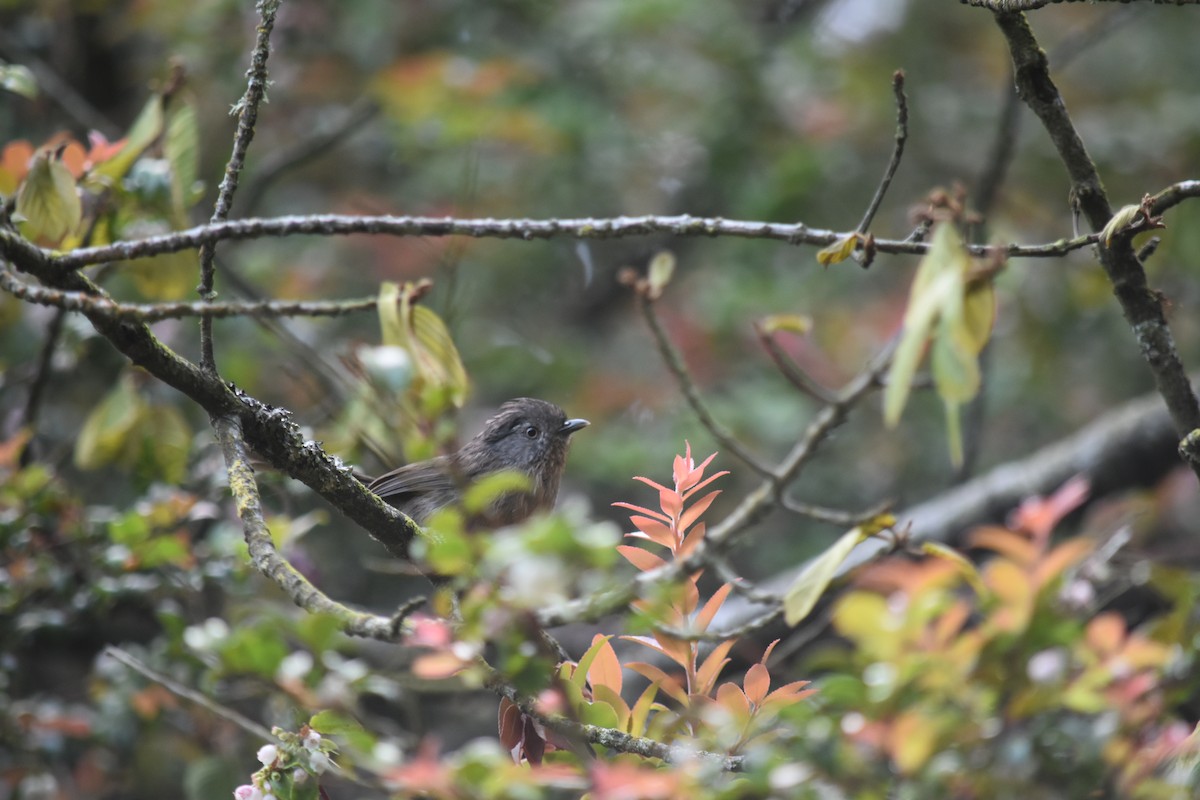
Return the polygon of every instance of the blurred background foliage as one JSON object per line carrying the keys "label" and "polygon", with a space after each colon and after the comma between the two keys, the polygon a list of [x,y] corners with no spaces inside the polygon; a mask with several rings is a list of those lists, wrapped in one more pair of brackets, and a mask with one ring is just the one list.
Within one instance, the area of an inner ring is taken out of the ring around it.
{"label": "blurred background foliage", "polygon": [[[977,199],[999,137],[1014,149],[1012,165],[977,239],[1045,243],[1073,235],[1066,176],[1046,135],[1024,110],[1011,136],[998,126],[1011,84],[1008,50],[987,12],[940,0],[769,0],[693,3],[676,0],[388,2],[284,2],[274,34],[269,90],[232,216],[332,213],[532,218],[683,214],[790,222],[845,231],[857,224],[886,163],[895,131],[891,73],[905,70],[911,117],[907,154],[871,232],[890,239],[907,236],[930,191],[960,184]],[[34,750],[72,754],[77,795],[149,796],[177,783],[191,747],[214,759],[237,758],[219,721],[198,722],[163,699],[107,715],[137,688],[127,675],[91,672],[90,659],[103,642],[141,641],[143,657],[247,698],[277,679],[289,649],[303,643],[319,654],[303,679],[332,706],[366,678],[353,657],[331,652],[247,569],[206,419],[176,395],[133,371],[79,316],[65,315],[32,439],[37,465],[20,472],[1,522],[10,579],[1,620],[8,700],[28,704],[32,730],[6,731]],[[608,504],[630,496],[632,474],[656,474],[686,438],[702,454],[718,449],[685,406],[616,272],[669,248],[679,264],[658,311],[717,415],[753,452],[776,458],[794,442],[815,407],[771,367],[752,326],[768,314],[806,314],[814,330],[787,343],[797,362],[833,387],[850,378],[899,327],[916,258],[880,255],[867,272],[848,261],[822,270],[808,248],[734,239],[644,237],[609,241],[515,241],[352,236],[227,242],[218,248],[220,296],[325,299],[374,295],[381,281],[434,280],[427,302],[449,325],[473,384],[460,427],[469,436],[489,408],[514,395],[544,396],[594,424],[575,440],[565,493],[589,498],[594,517],[617,519]],[[190,205],[190,225],[207,219],[230,144],[256,19],[247,2],[0,0],[0,58],[33,69],[41,90],[35,99],[0,92],[0,144],[124,136],[149,98],[181,73],[196,116],[200,200]],[[1200,156],[1200,55],[1196,9],[1124,4],[1055,4],[1030,15],[1068,106],[1117,206],[1193,175]],[[998,280],[999,311],[987,365],[977,470],[1023,455],[1151,387],[1150,377],[1097,265],[1084,250],[1064,259],[1013,261]],[[217,321],[217,358],[225,377],[259,398],[286,407],[338,454],[372,472],[399,459],[401,443],[380,432],[365,444],[346,409],[362,393],[358,354],[381,340],[376,316]],[[938,398],[919,392],[898,431],[884,431],[876,401],[857,411],[803,475],[800,499],[861,509],[889,497],[906,504],[952,484]],[[266,476],[274,530],[295,562],[335,597],[384,611],[414,590],[383,567],[377,546],[290,482]],[[1200,263],[1200,209],[1187,202],[1173,210],[1148,271],[1162,292],[1185,364],[1196,364],[1200,291],[1187,265]],[[6,442],[14,443],[53,311],[0,296],[0,402]],[[841,531],[776,514],[734,558],[747,575],[762,576],[801,559]],[[76,715],[111,732],[138,764],[160,763],[148,748],[174,748],[160,782],[119,785],[142,768],[77,767],[115,752],[89,750],[58,729]],[[99,464],[77,457],[76,442],[104,402],[139,445]],[[165,271],[138,278],[119,265],[102,279],[125,300],[192,299],[194,279],[167,281]],[[156,322],[155,334],[189,356],[197,354],[194,320]],[[723,454],[716,464],[732,471],[717,513],[755,481],[752,472]],[[1178,481],[1128,501],[1174,508],[1193,486]],[[202,637],[206,618],[228,616],[249,652],[225,636]],[[126,227],[131,237],[172,227],[149,212]],[[370,698],[404,698],[390,682],[376,679]],[[63,646],[62,675],[46,668],[55,642]],[[181,741],[144,737],[156,725]]]}

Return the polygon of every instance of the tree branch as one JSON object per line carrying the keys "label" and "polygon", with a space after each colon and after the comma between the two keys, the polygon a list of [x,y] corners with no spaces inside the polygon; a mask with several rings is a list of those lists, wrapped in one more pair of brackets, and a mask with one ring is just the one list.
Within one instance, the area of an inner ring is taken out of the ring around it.
{"label": "tree branch", "polygon": [[[529,219],[468,219],[401,216],[350,216],[331,214],[244,219],[208,224],[181,231],[90,248],[81,248],[59,255],[46,249],[43,253],[56,272],[72,271],[89,265],[140,258],[193,249],[207,242],[301,235],[341,235],[358,234],[437,237],[450,236],[524,240],[566,238],[602,240],[663,233],[682,237],[721,236],[778,241],[794,245],[826,246],[844,238],[850,233],[811,228],[801,223],[778,223],[694,217],[687,215],[533,220]],[[987,256],[998,251],[1010,258],[1056,258],[1097,243],[1098,234],[1043,244],[973,245],[968,248],[974,256]],[[876,251],[895,254],[923,255],[930,246],[923,241],[875,239]],[[0,237],[0,251],[6,246]]]}
{"label": "tree branch", "polygon": [[188,317],[204,317],[223,318],[243,316],[257,317],[304,316],[338,316],[364,311],[374,311],[377,307],[377,298],[366,298],[337,301],[272,301],[219,303],[187,302],[139,304],[119,303],[107,297],[100,297],[86,293],[48,289],[20,281],[10,271],[0,268],[0,287],[19,299],[68,311],[89,311],[116,319],[135,320],[148,323],[168,319]]}
{"label": "tree branch", "polygon": [[[180,356],[156,338],[145,323],[113,317],[95,308],[80,308],[94,328],[130,360],[196,402],[212,417],[236,416],[250,446],[277,469],[301,481],[365,529],[397,558],[407,558],[409,543],[420,530],[413,522],[369,491],[354,476],[350,469],[324,452],[318,443],[304,440],[288,411],[269,407]],[[80,273],[57,273],[45,252],[8,230],[0,229],[0,253],[17,268],[56,288],[111,300],[102,289]]]}
{"label": "tree branch", "polygon": [[[258,109],[266,94],[267,82],[267,63],[270,47],[270,36],[281,0],[259,0],[257,7],[260,17],[255,45],[252,52],[251,65],[247,72],[248,82],[246,91],[234,110],[239,113],[232,151],[221,182],[211,221],[216,223],[227,219],[248,148],[254,136]],[[215,241],[201,245],[199,252],[201,279],[197,290],[203,302],[215,300],[214,284],[215,276],[214,258],[215,254]],[[201,318],[201,364],[207,370],[216,375],[216,367],[213,349],[213,318],[206,316]]]}
{"label": "tree branch", "polygon": [[[1098,244],[1099,258],[1119,303],[1153,375],[1158,391],[1165,401],[1180,439],[1200,427],[1200,405],[1185,372],[1164,314],[1162,297],[1149,288],[1144,270],[1133,251],[1130,234],[1119,234]],[[1041,120],[1055,146],[1072,182],[1071,200],[1085,216],[1094,231],[1101,231],[1112,217],[1113,213],[1097,171],[1067,112],[1065,104],[1049,73],[1048,62],[1023,14],[999,11],[994,17],[1008,42],[1014,66],[1017,87],[1022,99]],[[1200,460],[1191,461],[1195,472],[1200,478]],[[1190,190],[1178,189],[1180,195]],[[1175,200],[1173,195],[1163,201]]]}
{"label": "tree branch", "polygon": [[908,113],[907,100],[904,90],[904,72],[898,69],[893,75],[892,85],[897,107],[897,126],[893,151],[882,178],[870,203],[856,230],[860,233],[866,233],[884,198],[901,160],[908,134]]}

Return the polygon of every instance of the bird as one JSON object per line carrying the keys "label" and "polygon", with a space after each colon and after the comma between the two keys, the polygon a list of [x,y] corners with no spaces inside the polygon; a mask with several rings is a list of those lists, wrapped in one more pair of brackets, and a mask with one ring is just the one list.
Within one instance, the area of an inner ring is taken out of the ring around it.
{"label": "bird", "polygon": [[534,512],[551,509],[555,503],[572,435],[590,424],[587,419],[569,418],[559,406],[545,400],[523,397],[505,401],[473,438],[453,453],[406,465],[383,474],[368,483],[367,488],[422,526],[439,509],[458,503],[465,489],[487,475],[510,470],[526,475],[531,483],[527,491],[506,492],[497,497],[482,516],[487,523],[499,527],[516,524],[530,517]]}

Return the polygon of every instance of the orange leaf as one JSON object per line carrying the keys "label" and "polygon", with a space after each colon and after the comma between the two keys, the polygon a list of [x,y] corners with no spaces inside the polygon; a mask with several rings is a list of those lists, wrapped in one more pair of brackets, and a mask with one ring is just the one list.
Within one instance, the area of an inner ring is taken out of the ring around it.
{"label": "orange leaf", "polygon": [[[649,517],[637,516],[631,516],[631,521],[646,538],[673,551],[676,545],[675,536],[670,527]],[[637,533],[628,535],[637,536]]]}
{"label": "orange leaf", "polygon": [[726,683],[718,687],[716,696],[717,702],[734,716],[735,722],[743,726],[748,722],[751,716],[750,702],[742,690],[732,683]]}
{"label": "orange leaf", "polygon": [[1112,655],[1119,650],[1126,637],[1126,628],[1125,623],[1121,616],[1115,612],[1106,612],[1095,617],[1088,625],[1086,631],[1086,640],[1093,650],[1102,656]]}
{"label": "orange leaf", "polygon": [[666,565],[666,562],[661,558],[641,548],[630,545],[620,545],[615,549],[636,567],[643,572],[647,572]]}
{"label": "orange leaf", "polygon": [[967,538],[968,546],[974,548],[985,548],[1004,555],[1020,565],[1025,566],[1032,564],[1036,558],[1038,548],[1026,537],[1007,529],[994,526],[977,527],[969,533]]}
{"label": "orange leaf", "polygon": [[713,650],[704,661],[696,672],[696,685],[694,689],[697,694],[708,694],[720,673],[729,660],[726,656],[737,640],[726,640],[715,646]]}
{"label": "orange leaf", "polygon": [[733,588],[732,584],[726,583],[717,590],[709,599],[693,621],[692,626],[694,631],[701,632],[706,631],[713,618]]}
{"label": "orange leaf", "polygon": [[661,492],[666,491],[671,491],[670,489],[648,478],[641,476],[634,476],[634,480],[642,482]]}
{"label": "orange leaf", "polygon": [[694,526],[691,531],[687,533],[681,545],[675,553],[676,558],[684,558],[690,554],[703,539],[706,531],[706,524],[702,522]]}
{"label": "orange leaf", "polygon": [[755,663],[747,671],[743,682],[746,698],[756,706],[760,705],[768,694],[770,686],[770,676],[766,667],[760,663]]}
{"label": "orange leaf", "polygon": [[709,507],[714,500],[721,492],[721,490],[714,490],[690,506],[686,512],[681,516],[678,528],[681,531],[686,531]]}
{"label": "orange leaf", "polygon": [[662,489],[659,497],[660,505],[664,513],[671,517],[673,520],[678,518],[682,510],[684,501],[682,496],[678,493],[672,490]]}
{"label": "orange leaf", "polygon": [[594,647],[598,639],[604,642],[598,649],[591,666],[588,670],[588,679],[593,688],[601,686],[609,687],[618,694],[622,691],[622,669],[618,658],[607,637],[597,634],[593,641]]}
{"label": "orange leaf", "polygon": [[761,705],[786,705],[804,698],[816,693],[816,689],[805,689],[812,681],[797,681],[786,684],[771,692],[764,699]]}
{"label": "orange leaf", "polygon": [[730,473],[727,471],[721,471],[716,473],[697,484],[684,493],[683,496],[686,501],[688,499],[694,494],[714,481]]}
{"label": "orange leaf", "polygon": [[668,524],[671,524],[671,519],[660,512],[649,509],[633,504],[625,502],[615,502],[611,505],[615,507],[619,507],[634,511],[643,514],[654,517]]}
{"label": "orange leaf", "polygon": [[674,699],[687,708],[690,704],[690,699],[679,678],[669,675],[658,667],[644,662],[631,662],[625,666],[649,680],[661,691]]}
{"label": "orange leaf", "polygon": [[1057,577],[1064,571],[1087,556],[1094,548],[1093,541],[1083,538],[1076,538],[1065,541],[1056,547],[1048,554],[1038,564],[1033,574],[1033,579],[1036,586],[1040,587]]}

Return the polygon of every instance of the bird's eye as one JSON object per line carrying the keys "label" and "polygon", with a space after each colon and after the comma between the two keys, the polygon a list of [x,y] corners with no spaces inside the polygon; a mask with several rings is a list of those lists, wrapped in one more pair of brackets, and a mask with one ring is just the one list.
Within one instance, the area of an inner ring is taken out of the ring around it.
{"label": "bird's eye", "polygon": [[535,438],[539,435],[539,431],[537,427],[531,425],[531,426],[526,427],[524,432],[527,437],[531,439]]}

